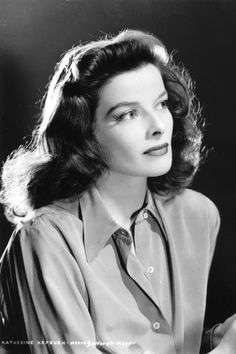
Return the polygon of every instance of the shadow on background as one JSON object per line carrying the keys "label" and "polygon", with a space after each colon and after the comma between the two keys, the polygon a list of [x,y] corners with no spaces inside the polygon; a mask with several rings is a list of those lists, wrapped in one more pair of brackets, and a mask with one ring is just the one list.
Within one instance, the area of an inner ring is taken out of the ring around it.
{"label": "shadow on background", "polygon": [[[27,133],[27,128],[29,119],[27,119],[28,106],[28,102],[31,90],[31,81],[29,75],[27,75],[27,70],[26,63],[19,58],[14,50],[2,49],[0,52],[1,63],[0,61],[1,86],[0,95],[1,108],[0,135],[0,159],[1,161],[5,160],[6,156],[11,153],[12,149],[16,149],[19,145],[23,143],[23,138]],[[3,213],[0,213],[0,248],[1,254],[3,248],[8,240],[9,236],[13,229],[13,228],[6,220]]]}
{"label": "shadow on background", "polygon": [[[197,94],[203,106],[203,113],[207,121],[206,141],[209,148],[213,147],[207,162],[196,177],[193,188],[205,194],[213,200],[219,208],[222,220],[222,225],[210,276],[206,321],[207,326],[222,320],[236,311],[235,299],[236,295],[236,259],[235,254],[236,246],[235,231],[236,227],[235,208],[236,194],[235,183],[236,179],[235,164],[235,115],[234,111],[235,93],[235,68],[236,56],[234,48],[235,44],[235,24],[236,7],[234,0],[111,0],[41,0],[0,0],[0,53],[1,62],[0,73],[1,81],[0,124],[0,161],[4,161],[9,153],[23,143],[23,137],[28,136],[35,123],[39,108],[37,103],[44,93],[46,85],[56,63],[63,52],[81,41],[90,41],[105,33],[115,33],[124,28],[134,28],[143,29],[154,33],[165,43],[169,51],[176,49],[175,61],[183,61],[197,83]],[[13,228],[7,223],[1,211],[0,218],[0,253],[4,250]]]}

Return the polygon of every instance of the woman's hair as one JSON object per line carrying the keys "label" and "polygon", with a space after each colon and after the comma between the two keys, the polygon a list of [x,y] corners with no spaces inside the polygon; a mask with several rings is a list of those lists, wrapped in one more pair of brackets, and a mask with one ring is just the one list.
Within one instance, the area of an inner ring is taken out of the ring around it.
{"label": "woman's hair", "polygon": [[67,52],[56,66],[55,72],[50,81],[47,92],[42,102],[42,111],[39,123],[33,132],[31,142],[15,151],[9,156],[3,167],[2,176],[1,202],[6,206],[8,211],[13,210],[15,214],[25,214],[28,210],[38,208],[58,199],[76,196],[80,194],[96,183],[97,179],[108,169],[103,152],[95,137],[94,128],[95,113],[99,100],[99,93],[104,84],[121,73],[136,69],[150,63],[156,66],[160,71],[166,89],[168,93],[168,106],[174,121],[172,142],[173,154],[173,161],[172,166],[168,173],[162,176],[148,178],[148,185],[150,190],[161,195],[170,197],[180,192],[190,184],[202,158],[202,122],[200,118],[200,108],[193,92],[193,85],[188,73],[183,67],[175,64],[172,57],[168,55],[164,46],[157,38],[148,33],[136,30],[124,30],[116,36],[107,36],[99,40],[83,45],[75,46]]}

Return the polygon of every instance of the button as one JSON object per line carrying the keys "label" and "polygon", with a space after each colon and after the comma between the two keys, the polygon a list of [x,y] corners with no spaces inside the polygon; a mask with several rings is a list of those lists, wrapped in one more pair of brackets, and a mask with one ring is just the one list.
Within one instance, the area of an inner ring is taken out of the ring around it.
{"label": "button", "polygon": [[145,210],[143,212],[143,217],[144,219],[148,219],[148,212],[149,211]]}
{"label": "button", "polygon": [[153,273],[154,271],[154,267],[153,266],[149,266],[147,270],[149,274],[150,273]]}
{"label": "button", "polygon": [[160,327],[160,323],[158,322],[156,322],[153,324],[153,328],[156,330],[158,330]]}

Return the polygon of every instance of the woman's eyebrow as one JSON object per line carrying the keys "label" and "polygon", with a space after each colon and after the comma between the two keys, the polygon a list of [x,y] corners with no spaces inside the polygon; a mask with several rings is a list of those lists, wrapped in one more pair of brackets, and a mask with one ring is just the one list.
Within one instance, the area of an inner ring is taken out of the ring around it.
{"label": "woman's eyebrow", "polygon": [[135,101],[124,101],[120,102],[117,104],[113,106],[107,111],[106,116],[107,116],[113,111],[118,108],[125,106],[128,106],[139,105],[139,102]]}
{"label": "woman's eyebrow", "polygon": [[168,93],[165,89],[157,98],[154,102],[155,105],[156,103],[157,102],[164,97],[168,97]]}
{"label": "woman's eyebrow", "polygon": [[[139,102],[137,101],[123,101],[113,106],[107,111],[106,116],[107,116],[113,111],[118,108],[125,106],[132,106],[137,105],[135,106],[139,105]],[[163,96],[167,95],[167,91],[165,90],[160,94],[159,94],[155,101],[155,102],[161,99]]]}

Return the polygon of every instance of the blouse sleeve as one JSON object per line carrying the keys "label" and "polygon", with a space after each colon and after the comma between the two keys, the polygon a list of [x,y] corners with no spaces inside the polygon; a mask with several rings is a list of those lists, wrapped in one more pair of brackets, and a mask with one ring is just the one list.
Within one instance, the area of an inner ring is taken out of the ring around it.
{"label": "blouse sleeve", "polygon": [[24,226],[16,234],[13,241],[5,255],[2,268],[2,292],[3,296],[2,317],[5,329],[13,324],[18,329],[14,333],[14,338],[17,339],[17,333],[26,334],[26,338],[18,338],[18,340],[28,340],[31,353],[38,354],[90,353],[100,353],[95,345],[96,337],[92,320],[88,310],[89,302],[84,281],[79,267],[65,241],[64,237],[53,223],[41,216],[35,221]]}
{"label": "blouse sleeve", "polygon": [[209,199],[207,197],[208,209],[208,219],[210,227],[210,243],[211,241],[210,250],[210,254],[209,261],[210,259],[209,267],[210,267],[214,254],[217,238],[220,226],[220,215],[218,210],[214,203]]}
{"label": "blouse sleeve", "polygon": [[[212,201],[208,199],[206,199],[208,204],[208,219],[210,226],[210,240],[211,242],[210,247],[209,268],[210,266],[213,258],[218,234],[220,226],[220,217],[218,209]],[[220,324],[215,324],[212,328],[208,328],[204,327],[202,337],[201,345],[200,354],[205,354],[209,353],[214,349],[213,344],[213,335],[214,329]]]}

